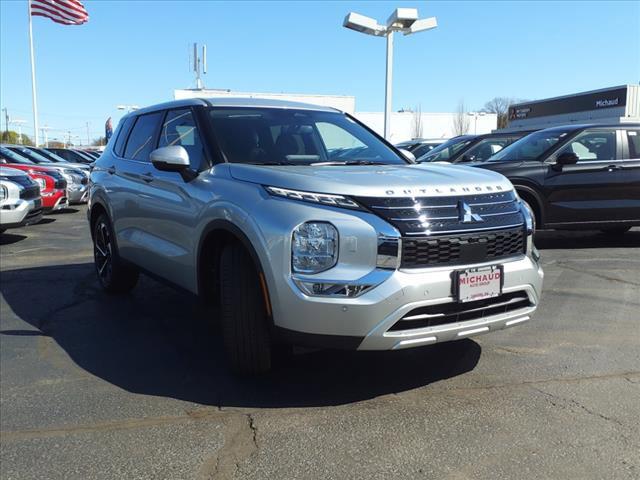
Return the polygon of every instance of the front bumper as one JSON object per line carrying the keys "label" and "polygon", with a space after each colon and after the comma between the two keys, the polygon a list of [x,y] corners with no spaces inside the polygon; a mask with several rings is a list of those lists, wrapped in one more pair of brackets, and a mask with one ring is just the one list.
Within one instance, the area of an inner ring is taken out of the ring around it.
{"label": "front bumper", "polygon": [[511,311],[431,327],[406,330],[390,329],[411,311],[420,307],[451,304],[454,300],[452,293],[452,272],[463,269],[497,264],[493,262],[455,267],[442,267],[411,270],[399,270],[389,273],[389,278],[381,284],[359,297],[345,298],[312,297],[304,295],[292,281],[287,289],[279,289],[278,304],[274,304],[274,320],[276,331],[285,332],[291,341],[308,345],[345,347],[360,350],[394,350],[460,339],[502,329],[528,321],[536,309],[540,298],[544,273],[536,261],[527,255],[498,262],[504,269],[503,293],[524,292],[528,298],[528,305]]}
{"label": "front bumper", "polygon": [[42,207],[35,205],[36,200],[30,200],[20,199],[13,201],[3,203],[0,207],[0,226],[3,228],[15,228],[32,224],[37,223],[42,219]]}
{"label": "front bumper", "polygon": [[71,184],[68,188],[67,191],[68,200],[69,204],[86,203],[88,199],[88,186],[86,185]]}

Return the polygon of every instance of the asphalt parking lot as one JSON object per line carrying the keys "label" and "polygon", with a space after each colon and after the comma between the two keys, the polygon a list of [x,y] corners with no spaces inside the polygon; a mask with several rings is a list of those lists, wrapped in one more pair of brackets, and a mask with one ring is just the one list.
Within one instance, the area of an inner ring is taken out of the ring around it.
{"label": "asphalt parking lot", "polygon": [[536,236],[546,274],[543,302],[533,322],[518,327],[469,340],[406,351],[361,353],[301,350],[267,377],[239,380],[226,371],[214,314],[195,303],[193,299],[146,278],[130,296],[114,297],[101,293],[95,280],[84,206],[72,212],[47,216],[43,224],[9,231],[0,238],[0,472],[2,479],[265,478],[296,478],[573,479],[627,479],[640,478],[640,228],[614,239],[595,232],[541,232]]}

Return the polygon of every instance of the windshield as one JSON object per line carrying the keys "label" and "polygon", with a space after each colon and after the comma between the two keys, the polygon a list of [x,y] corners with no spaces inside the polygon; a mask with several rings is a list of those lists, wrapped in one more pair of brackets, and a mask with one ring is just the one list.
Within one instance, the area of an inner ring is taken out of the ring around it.
{"label": "windshield", "polygon": [[39,164],[42,163],[51,163],[51,161],[42,155],[36,152],[32,151],[27,148],[13,147],[11,150],[27,157],[35,163]]}
{"label": "windshield", "polygon": [[226,107],[209,109],[209,117],[212,123],[217,140],[224,155],[229,162],[268,165],[344,165],[403,164],[408,163],[377,137],[365,128],[342,113],[274,108]]}
{"label": "windshield", "polygon": [[555,146],[559,142],[569,134],[570,130],[555,130],[534,132],[526,136],[506,147],[491,157],[489,161],[502,161],[507,160],[520,161],[537,160],[547,151]]}
{"label": "windshield", "polygon": [[472,142],[475,137],[456,137],[434,148],[424,155],[415,160],[420,163],[424,162],[447,161]]}
{"label": "windshield", "polygon": [[68,161],[62,158],[55,154],[42,149],[36,149],[30,146],[29,150],[38,154],[48,159],[49,161],[57,163],[68,163]]}
{"label": "windshield", "polygon": [[21,164],[33,164],[34,162],[23,156],[5,147],[0,147],[0,154],[5,161]]}

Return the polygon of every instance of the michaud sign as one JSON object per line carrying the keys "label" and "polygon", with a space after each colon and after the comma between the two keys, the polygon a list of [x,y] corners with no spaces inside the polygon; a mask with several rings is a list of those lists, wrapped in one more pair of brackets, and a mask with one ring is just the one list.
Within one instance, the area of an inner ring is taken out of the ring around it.
{"label": "michaud sign", "polygon": [[609,108],[622,107],[626,105],[627,97],[627,86],[601,91],[547,100],[517,104],[509,107],[509,120],[514,120],[564,114]]}

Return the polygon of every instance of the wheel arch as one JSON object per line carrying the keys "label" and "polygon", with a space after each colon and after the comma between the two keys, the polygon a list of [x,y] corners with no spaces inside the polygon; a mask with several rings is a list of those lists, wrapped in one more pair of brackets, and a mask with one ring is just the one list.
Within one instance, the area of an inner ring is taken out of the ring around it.
{"label": "wheel arch", "polygon": [[530,205],[533,210],[536,217],[536,221],[538,228],[542,228],[546,219],[542,198],[538,192],[533,188],[529,186],[515,183],[514,187],[519,196]]}
{"label": "wheel arch", "polygon": [[[217,281],[207,274],[212,270],[216,271],[222,250],[227,245],[232,242],[239,243],[247,251],[251,258],[258,274],[264,276],[264,269],[262,263],[258,254],[247,234],[230,221],[222,219],[217,219],[208,223],[203,230],[198,243],[196,260],[197,276],[197,289],[198,295],[205,298],[208,291],[215,294],[218,290]],[[263,287],[267,289],[266,294],[269,295],[265,278]],[[212,269],[207,267],[213,265]],[[269,298],[266,302],[270,302]]]}

